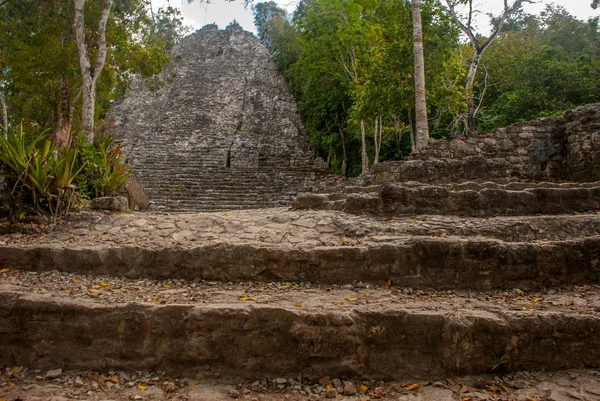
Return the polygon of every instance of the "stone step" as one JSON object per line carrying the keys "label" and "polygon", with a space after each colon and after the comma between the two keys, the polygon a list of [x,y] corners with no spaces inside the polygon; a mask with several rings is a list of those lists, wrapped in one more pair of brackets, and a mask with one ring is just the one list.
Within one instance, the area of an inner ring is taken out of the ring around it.
{"label": "stone step", "polygon": [[178,245],[148,248],[144,246],[144,239],[133,245],[74,245],[67,248],[54,245],[0,246],[0,266],[35,271],[54,269],[67,272],[102,274],[129,277],[202,279],[238,282],[259,280],[300,281],[318,284],[348,284],[358,281],[376,284],[391,281],[395,286],[416,288],[489,290],[501,288],[536,289],[566,285],[598,283],[600,278],[598,259],[600,252],[600,236],[560,241],[546,241],[539,243],[511,242],[489,239],[469,239],[445,236],[441,238],[422,237],[384,238],[355,246],[317,246],[301,249],[284,246],[229,243],[201,238],[204,244],[184,246]]}
{"label": "stone step", "polygon": [[106,276],[74,275],[51,272],[36,274],[20,271],[11,271],[2,275],[0,283],[0,333],[4,342],[0,352],[0,366],[23,365],[40,369],[90,369],[131,371],[158,370],[187,375],[203,375],[200,367],[210,366],[206,374],[251,380],[267,377],[301,377],[317,380],[324,376],[399,380],[406,377],[442,379],[454,375],[489,373],[497,369],[510,372],[520,371],[595,368],[600,364],[600,296],[599,287],[579,287],[547,292],[427,292],[366,285],[321,287],[297,283],[260,283],[227,284],[212,282],[129,280]]}
{"label": "stone step", "polygon": [[361,192],[324,194],[306,193],[299,194],[294,201],[293,208],[300,209],[340,210],[352,213],[367,213],[389,215],[424,214],[443,214],[463,216],[528,215],[537,214],[552,214],[594,212],[600,210],[600,184],[575,186],[577,185],[562,186],[520,185],[518,190],[508,186],[495,186],[487,187],[472,183],[462,187],[455,185],[420,185],[388,184],[381,187],[377,193],[359,193]]}
{"label": "stone step", "polygon": [[600,214],[514,217],[472,218],[428,215],[386,218],[353,215],[341,212],[311,211],[291,211],[285,208],[211,213],[141,213],[118,215],[83,214],[74,216],[45,233],[36,227],[29,233],[5,234],[0,245],[0,267],[40,271],[50,269],[134,277],[209,279],[239,282],[249,280],[296,280],[322,284],[348,284],[358,281],[380,284],[390,280],[398,287],[489,290],[500,288],[540,288],[576,284],[597,283],[599,279]]}

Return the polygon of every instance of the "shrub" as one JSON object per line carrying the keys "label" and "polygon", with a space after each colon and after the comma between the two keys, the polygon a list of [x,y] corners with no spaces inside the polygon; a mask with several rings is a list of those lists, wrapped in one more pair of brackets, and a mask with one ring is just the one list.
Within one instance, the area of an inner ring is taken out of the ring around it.
{"label": "shrub", "polygon": [[[56,148],[50,139],[47,131],[32,135],[26,135],[21,124],[18,131],[4,131],[4,135],[0,135],[0,175],[4,176],[17,209],[25,208],[37,213],[48,210],[56,218],[65,216],[77,201],[77,193],[73,181],[78,173],[75,169],[75,161],[77,157],[77,149],[72,147],[63,149]],[[20,216],[23,210],[15,210]]]}
{"label": "shrub", "polygon": [[83,171],[78,176],[76,182],[83,196],[90,198],[113,195],[125,182],[131,173],[131,167],[126,164],[122,151],[121,145],[115,143],[115,136],[109,133],[101,132],[95,139],[93,144],[88,143],[84,135],[79,135],[77,142],[80,149],[78,164]]}

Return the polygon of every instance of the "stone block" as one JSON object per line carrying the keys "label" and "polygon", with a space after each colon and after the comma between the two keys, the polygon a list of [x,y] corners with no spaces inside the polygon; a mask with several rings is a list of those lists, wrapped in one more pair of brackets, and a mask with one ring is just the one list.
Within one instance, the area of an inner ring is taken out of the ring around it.
{"label": "stone block", "polygon": [[124,212],[128,210],[128,201],[126,197],[122,196],[115,196],[111,197],[104,197],[96,198],[92,200],[91,205],[92,209],[97,210],[103,210],[119,212]]}

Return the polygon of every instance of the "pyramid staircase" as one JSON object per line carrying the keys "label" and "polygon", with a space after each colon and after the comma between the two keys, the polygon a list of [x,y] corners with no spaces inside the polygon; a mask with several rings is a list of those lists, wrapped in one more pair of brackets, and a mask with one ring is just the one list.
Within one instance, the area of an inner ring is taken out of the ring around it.
{"label": "pyramid staircase", "polygon": [[[421,163],[421,177],[432,176],[433,165],[456,163],[452,158],[425,158],[382,166],[363,184],[331,187],[296,197],[293,210],[284,208],[206,213],[140,213],[119,216],[91,214],[75,216],[47,233],[4,234],[0,248],[0,366],[22,365],[46,370],[55,368],[131,372],[157,369],[203,380],[216,377],[232,381],[272,380],[278,393],[289,395],[288,399],[323,399],[331,393],[324,385],[316,395],[289,383],[314,383],[326,376],[347,380],[439,380],[450,376],[600,368],[600,184],[594,182],[550,181],[551,177],[496,176],[496,172],[463,179],[442,178],[438,169],[434,179],[399,183],[394,176],[416,162]],[[552,174],[548,163],[535,174]],[[504,397],[471,399],[511,399],[509,387]],[[253,392],[236,395],[251,401]],[[486,166],[499,163],[484,158]],[[454,393],[448,400],[465,398]],[[579,399],[595,399],[589,393]]]}

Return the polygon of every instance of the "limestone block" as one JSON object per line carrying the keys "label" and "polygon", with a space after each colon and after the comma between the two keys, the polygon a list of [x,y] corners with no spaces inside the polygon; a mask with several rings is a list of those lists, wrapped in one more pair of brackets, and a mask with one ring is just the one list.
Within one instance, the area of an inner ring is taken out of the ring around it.
{"label": "limestone block", "polygon": [[104,197],[96,198],[92,200],[91,205],[92,209],[96,210],[100,210],[117,211],[122,212],[127,211],[128,207],[128,201],[126,197],[122,196],[115,196],[113,197]]}

